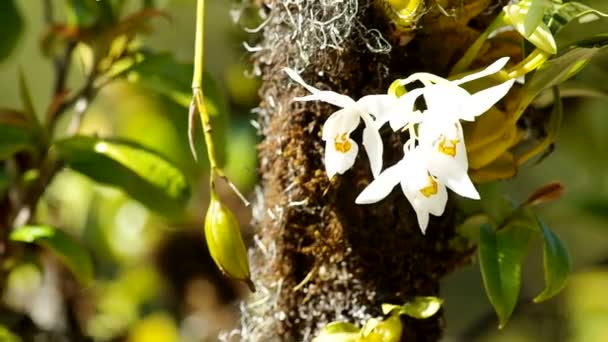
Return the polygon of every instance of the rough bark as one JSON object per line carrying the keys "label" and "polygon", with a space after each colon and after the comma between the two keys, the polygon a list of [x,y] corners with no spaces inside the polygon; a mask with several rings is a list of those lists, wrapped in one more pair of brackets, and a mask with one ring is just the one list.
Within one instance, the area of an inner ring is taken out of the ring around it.
{"label": "rough bark", "polygon": [[[258,240],[252,251],[254,281],[260,289],[245,306],[242,331],[243,339],[255,341],[308,341],[326,324],[335,320],[346,320],[360,324],[370,317],[381,316],[380,303],[402,304],[414,296],[439,295],[439,282],[442,277],[469,261],[472,249],[455,234],[455,217],[451,200],[442,218],[432,218],[426,235],[421,234],[412,208],[398,188],[386,199],[374,205],[355,205],[355,198],[373,178],[362,149],[353,169],[329,182],[324,170],[321,129],[325,120],[335,109],[328,105],[312,102],[294,103],[292,98],[306,94],[305,90],[289,81],[282,69],[287,66],[300,68],[303,78],[310,84],[357,98],[370,93],[383,93],[394,79],[419,71],[429,71],[443,76],[473,40],[499,7],[490,1],[443,1],[439,4],[427,2],[427,13],[423,16],[415,33],[395,30],[373,0],[354,1],[319,1],[306,3],[306,14],[296,1],[266,1],[269,19],[263,29],[263,40],[254,57],[263,81],[259,111],[260,130],[263,137],[259,150],[262,185],[254,214]],[[338,48],[311,44],[304,27],[312,22],[327,23],[354,4],[357,11]],[[444,326],[442,314],[424,320],[404,319],[403,341],[438,341]],[[382,134],[385,141],[384,165],[390,165],[400,159],[406,135],[399,136],[387,130]],[[376,29],[393,46],[388,53],[372,46],[378,37],[369,29]],[[353,136],[360,142],[360,129]]]}

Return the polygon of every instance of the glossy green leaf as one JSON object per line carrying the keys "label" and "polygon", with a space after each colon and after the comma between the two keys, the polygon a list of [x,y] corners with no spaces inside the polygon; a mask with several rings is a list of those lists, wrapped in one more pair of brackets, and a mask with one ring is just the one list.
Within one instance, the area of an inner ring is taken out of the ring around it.
{"label": "glossy green leaf", "polygon": [[571,272],[571,260],[566,246],[552,230],[543,222],[539,221],[544,241],[543,246],[545,289],[539,295],[534,298],[534,302],[541,302],[554,296],[561,291],[566,284],[567,279]]}
{"label": "glossy green leaf", "polygon": [[94,276],[92,260],[86,249],[71,237],[65,233],[49,226],[23,226],[13,231],[10,235],[11,241],[16,241],[41,245],[48,248],[59,257],[84,285],[89,285],[93,279]]}
{"label": "glossy green leaf", "polygon": [[0,63],[10,56],[14,50],[22,34],[24,25],[22,17],[16,5],[16,0],[2,0],[0,3],[0,20],[2,23],[2,29],[0,32]]}
{"label": "glossy green leaf", "polygon": [[[191,64],[180,63],[175,60],[172,54],[165,53],[159,54],[145,54],[143,60],[129,69],[128,79],[165,96],[182,106],[187,110],[192,99],[192,93],[191,84],[193,68]],[[226,131],[229,124],[229,114],[222,90],[209,73],[205,73],[203,77],[203,92],[212,127],[217,160],[221,167],[225,164],[227,140]],[[199,137],[202,137],[202,131],[198,126]],[[198,153],[199,156],[207,153]],[[203,144],[202,138],[199,144]]]}
{"label": "glossy green leaf", "polygon": [[488,224],[483,224],[480,230],[479,259],[481,272],[486,293],[499,318],[499,328],[504,327],[513,311],[518,300],[521,284],[521,274],[522,262],[529,248],[530,243],[534,234],[534,230],[520,225],[512,224],[505,227],[497,232]]}
{"label": "glossy green leaf", "polygon": [[348,322],[332,322],[327,324],[311,342],[357,342],[359,338],[360,334],[360,328],[353,324]]}
{"label": "glossy green leaf", "polygon": [[152,209],[167,214],[174,214],[180,212],[184,207],[189,196],[190,190],[185,176],[179,168],[159,154],[134,143],[122,141],[96,138],[83,136],[79,136],[58,141],[54,145],[61,159],[67,162],[71,168],[99,182],[117,187],[123,190],[133,198]]}
{"label": "glossy green leaf", "polygon": [[403,305],[382,304],[382,310],[383,314],[388,315],[388,314],[405,315],[418,319],[425,319],[437,314],[443,303],[443,299],[431,296],[417,296]]}
{"label": "glossy green leaf", "polygon": [[530,80],[526,82],[522,90],[523,94],[517,111],[513,118],[518,119],[527,107],[542,90],[558,85],[567,80],[578,73],[586,66],[593,56],[599,52],[601,48],[582,48],[574,48],[562,55],[546,62],[538,69],[534,73]]}
{"label": "glossy green leaf", "polygon": [[14,154],[30,147],[32,143],[32,133],[25,116],[21,112],[10,110],[0,110],[0,161],[9,158]]}

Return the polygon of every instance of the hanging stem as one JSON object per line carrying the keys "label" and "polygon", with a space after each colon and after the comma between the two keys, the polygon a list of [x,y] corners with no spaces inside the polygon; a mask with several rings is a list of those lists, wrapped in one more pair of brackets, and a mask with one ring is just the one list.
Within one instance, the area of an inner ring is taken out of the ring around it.
{"label": "hanging stem", "polygon": [[[189,114],[191,117],[189,121],[192,125],[193,119],[197,112],[199,114],[205,142],[207,149],[207,154],[210,166],[210,173],[209,178],[211,193],[215,193],[214,186],[214,180],[216,176],[223,179],[237,195],[247,207],[249,203],[243,194],[238,189],[226,176],[220,168],[216,158],[215,150],[212,133],[211,119],[204,100],[203,87],[204,53],[204,4],[205,0],[197,0],[196,15],[196,24],[195,47],[194,66],[192,86],[193,96],[192,107]],[[192,148],[195,159],[196,155]],[[192,146],[192,135],[190,138]]]}

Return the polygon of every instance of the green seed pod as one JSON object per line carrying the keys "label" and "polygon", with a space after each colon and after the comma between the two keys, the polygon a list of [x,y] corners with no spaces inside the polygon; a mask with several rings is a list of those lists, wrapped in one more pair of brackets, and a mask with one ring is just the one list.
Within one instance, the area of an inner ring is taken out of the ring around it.
{"label": "green seed pod", "polygon": [[251,291],[255,292],[255,288],[250,278],[250,274],[246,249],[241,234],[238,222],[231,210],[222,204],[215,193],[212,193],[209,207],[206,215],[205,224],[205,236],[210,254],[219,269],[228,277],[243,281],[248,285]]}

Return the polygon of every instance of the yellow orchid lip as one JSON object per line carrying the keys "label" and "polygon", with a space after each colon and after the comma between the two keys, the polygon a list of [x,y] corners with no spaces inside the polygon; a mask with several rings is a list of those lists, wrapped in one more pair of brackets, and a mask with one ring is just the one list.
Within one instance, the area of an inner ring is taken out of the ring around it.
{"label": "yellow orchid lip", "polygon": [[334,139],[334,146],[335,150],[340,152],[342,153],[346,153],[351,150],[352,146],[352,145],[348,138],[347,133],[343,133],[341,134],[337,134],[335,138]]}
{"label": "yellow orchid lip", "polygon": [[437,148],[440,153],[453,157],[455,157],[457,153],[457,144],[461,141],[457,139],[452,140],[448,140],[445,136],[442,135],[441,137]]}
{"label": "yellow orchid lip", "polygon": [[419,190],[422,195],[428,198],[432,196],[437,194],[438,190],[438,185],[434,178],[429,174],[428,177],[429,182],[427,186]]}

